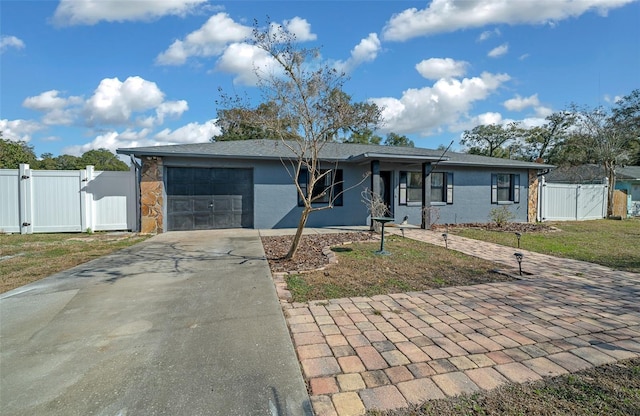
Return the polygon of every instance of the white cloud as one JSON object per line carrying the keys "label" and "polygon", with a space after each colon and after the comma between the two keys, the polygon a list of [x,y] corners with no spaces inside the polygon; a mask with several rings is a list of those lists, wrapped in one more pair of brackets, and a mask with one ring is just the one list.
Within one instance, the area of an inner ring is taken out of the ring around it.
{"label": "white cloud", "polygon": [[501,125],[505,125],[512,121],[508,119],[504,120],[502,114],[495,112],[487,112],[474,116],[465,118],[461,118],[457,123],[451,125],[450,128],[451,131],[461,131],[470,130],[479,125],[490,125],[494,124]]}
{"label": "white cloud", "polygon": [[488,54],[489,57],[493,57],[494,58],[499,57],[504,55],[508,52],[508,48],[509,48],[507,43],[505,43],[491,50]]}
{"label": "white cloud", "polygon": [[506,74],[493,74],[484,72],[478,77],[459,79],[440,79],[433,86],[419,89],[411,89],[404,91],[400,99],[389,97],[375,98],[370,100],[383,108],[382,115],[385,122],[384,130],[404,134],[417,133],[424,136],[432,134],[437,131],[443,126],[458,123],[461,117],[465,116],[475,102],[486,98],[511,78]]}
{"label": "white cloud", "polygon": [[140,77],[136,76],[127,78],[123,83],[117,78],[106,78],[102,80],[91,98],[86,101],[84,108],[87,124],[91,125],[103,123],[110,124],[124,124],[129,121],[133,112],[143,112],[157,107],[163,103],[164,95],[154,82],[147,81]]}
{"label": "white cloud", "polygon": [[447,33],[463,29],[481,27],[493,24],[536,24],[551,23],[572,17],[576,17],[590,11],[596,11],[602,15],[606,15],[609,10],[620,7],[636,0],[548,0],[526,1],[492,0],[434,0],[424,9],[410,8],[392,16],[383,29],[383,39],[393,41],[404,41],[415,37],[431,35],[439,33]]}
{"label": "white cloud", "polygon": [[194,122],[183,126],[174,130],[165,129],[157,133],[153,138],[157,141],[163,144],[196,143],[201,143],[208,142],[214,136],[221,134],[221,130],[215,124],[216,119],[211,119],[202,124]]}
{"label": "white cloud", "polygon": [[80,145],[68,146],[62,149],[62,154],[67,154],[76,156],[80,156],[85,152],[96,149],[107,149],[115,153],[116,148],[125,147],[150,146],[158,144],[155,141],[148,139],[149,129],[144,129],[137,131],[127,129],[121,133],[114,131],[106,132],[95,137],[91,142]]}
{"label": "white cloud", "polygon": [[442,78],[459,77],[465,75],[468,66],[468,62],[462,61],[456,61],[450,58],[431,58],[422,61],[416,65],[416,69],[424,78],[436,80]]}
{"label": "white cloud", "polygon": [[506,109],[510,111],[521,111],[529,107],[535,107],[540,105],[537,93],[528,97],[522,97],[519,95],[517,95],[513,98],[505,101],[503,104]]}
{"label": "white cloud", "polygon": [[[311,32],[311,26],[306,19],[301,18],[297,16],[289,20],[284,20],[282,26],[286,31],[294,35],[296,39],[296,41],[301,42],[312,41],[317,39],[317,35]],[[277,31],[280,25],[272,22],[270,29],[272,31]]]}
{"label": "white cloud", "polygon": [[206,0],[164,0],[160,1],[142,0],[127,1],[117,0],[61,0],[53,16],[53,22],[61,26],[84,25],[93,25],[101,21],[114,22],[145,20],[152,20],[167,15],[184,16],[194,11],[201,4],[206,3]]}
{"label": "white cloud", "polygon": [[10,48],[21,49],[25,48],[25,43],[20,39],[15,36],[3,35],[0,38],[0,53],[4,52]]}
{"label": "white cloud", "polygon": [[482,42],[495,36],[499,36],[501,35],[501,31],[497,28],[493,30],[491,30],[483,31],[478,38],[478,42]]}
{"label": "white cloud", "polygon": [[102,125],[132,125],[151,128],[163,124],[166,118],[178,119],[189,108],[186,100],[164,101],[164,94],[154,82],[148,81],[138,76],[132,76],[122,82],[117,78],[106,78],[101,81],[91,97],[86,100],[79,96],[64,97],[60,91],[56,90],[46,91],[36,96],[28,97],[23,101],[23,107],[44,113],[41,122],[46,125],[57,126],[76,124],[93,126]]}
{"label": "white cloud", "polygon": [[526,53],[522,55],[518,58],[521,61],[523,61],[527,59],[530,55],[531,54]]}
{"label": "white cloud", "polygon": [[[189,34],[182,40],[177,40],[172,43],[168,49],[160,54],[156,59],[156,63],[160,65],[182,65],[191,57],[207,57],[216,56],[222,53],[227,47],[231,43],[239,42],[248,38],[252,32],[252,28],[239,24],[234,21],[225,13],[217,13],[209,18],[207,22],[195,31]],[[302,22],[297,22],[293,25],[304,34]]]}
{"label": "white cloud", "polygon": [[351,51],[349,60],[343,61],[337,61],[334,65],[335,68],[340,71],[346,73],[352,72],[356,67],[365,62],[370,62],[376,59],[377,55],[381,48],[381,44],[376,33],[370,33],[367,37],[361,40]]}
{"label": "white cloud", "polygon": [[43,124],[33,120],[29,120],[15,119],[17,120],[0,119],[0,132],[1,130],[4,138],[13,141],[20,141],[29,142],[33,133],[34,133],[45,128]]}
{"label": "white cloud", "polygon": [[201,143],[208,142],[213,136],[221,133],[218,127],[214,124],[217,119],[211,119],[202,124],[195,122],[187,124],[174,130],[166,129],[154,134],[152,130],[148,128],[144,128],[140,130],[127,129],[121,132],[115,130],[111,130],[98,135],[94,139],[87,143],[79,145],[68,146],[63,149],[61,153],[79,156],[90,150],[105,148],[115,153],[115,149],[122,148],[164,145],[187,143]]}
{"label": "white cloud", "polygon": [[258,81],[256,70],[264,77],[268,76],[280,70],[274,59],[265,51],[255,46],[244,43],[235,43],[230,45],[219,59],[216,65],[216,69],[228,73],[235,74],[234,83],[254,86]]}

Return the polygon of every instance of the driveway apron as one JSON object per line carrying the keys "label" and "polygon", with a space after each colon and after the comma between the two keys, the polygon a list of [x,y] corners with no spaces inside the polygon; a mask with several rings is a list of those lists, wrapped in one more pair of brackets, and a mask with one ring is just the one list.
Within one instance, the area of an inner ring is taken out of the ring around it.
{"label": "driveway apron", "polygon": [[296,415],[311,414],[307,392],[270,274],[258,233],[252,230],[226,230],[218,231],[174,232],[158,235],[138,245],[12,291],[0,296],[0,406],[3,415]]}

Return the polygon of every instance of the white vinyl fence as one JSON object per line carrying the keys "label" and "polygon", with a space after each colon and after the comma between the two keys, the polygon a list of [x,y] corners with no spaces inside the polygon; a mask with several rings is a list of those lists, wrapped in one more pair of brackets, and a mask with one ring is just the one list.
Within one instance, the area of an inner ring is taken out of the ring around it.
{"label": "white vinyl fence", "polygon": [[7,170],[0,170],[0,232],[25,234],[53,232],[83,232],[89,229],[94,231],[137,230],[137,183],[135,169],[127,172],[103,171],[94,171],[92,166],[76,171],[32,170],[24,163],[19,169]]}
{"label": "white vinyl fence", "polygon": [[608,186],[606,183],[602,184],[577,184],[555,183],[547,183],[543,176],[539,183],[538,220],[543,221],[559,221],[580,220],[601,219],[606,217],[607,213],[607,198]]}

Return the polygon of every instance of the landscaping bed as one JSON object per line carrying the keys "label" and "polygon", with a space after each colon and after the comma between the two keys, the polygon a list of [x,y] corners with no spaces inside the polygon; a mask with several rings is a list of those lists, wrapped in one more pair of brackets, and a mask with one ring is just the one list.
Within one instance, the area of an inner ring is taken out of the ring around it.
{"label": "landscaping bed", "polygon": [[[289,246],[292,236],[263,238],[263,243],[272,272],[289,272],[285,279],[294,301],[301,302],[312,300],[420,291],[451,286],[465,286],[477,284],[514,280],[509,276],[494,271],[502,267],[495,263],[429,244],[398,236],[387,236],[385,249],[393,254],[387,256],[374,254],[380,247],[379,241],[367,241],[369,233],[348,233],[327,235],[307,235],[300,244],[299,253],[294,262],[281,260]],[[338,259],[338,263],[320,270],[313,270],[327,266],[328,258],[322,252],[322,247],[331,246]],[[346,241],[352,244],[343,245]]]}

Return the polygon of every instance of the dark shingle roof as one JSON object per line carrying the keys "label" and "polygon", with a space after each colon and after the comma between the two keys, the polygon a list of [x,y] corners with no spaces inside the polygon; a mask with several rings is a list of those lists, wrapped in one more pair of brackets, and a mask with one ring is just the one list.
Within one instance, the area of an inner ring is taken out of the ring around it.
{"label": "dark shingle roof", "polygon": [[[604,167],[600,165],[590,164],[585,165],[566,167],[560,167],[545,175],[546,182],[571,183],[602,183],[606,175]],[[640,180],[640,166],[616,167],[616,180]]]}
{"label": "dark shingle roof", "polygon": [[[442,157],[443,151],[431,149],[361,144],[349,144],[329,142],[323,145],[320,155],[321,160],[334,161],[357,162],[374,159],[389,160],[404,162],[410,161],[414,163],[441,160],[441,165],[488,166],[492,166],[537,169],[551,168],[553,166],[529,162],[489,157],[453,152],[448,152]],[[293,154],[287,144],[296,148],[299,144],[295,142],[284,142],[277,140],[243,140],[201,143],[117,149],[118,154],[133,155],[137,157],[146,156],[164,156],[207,158],[257,159],[274,159],[291,158]]]}

